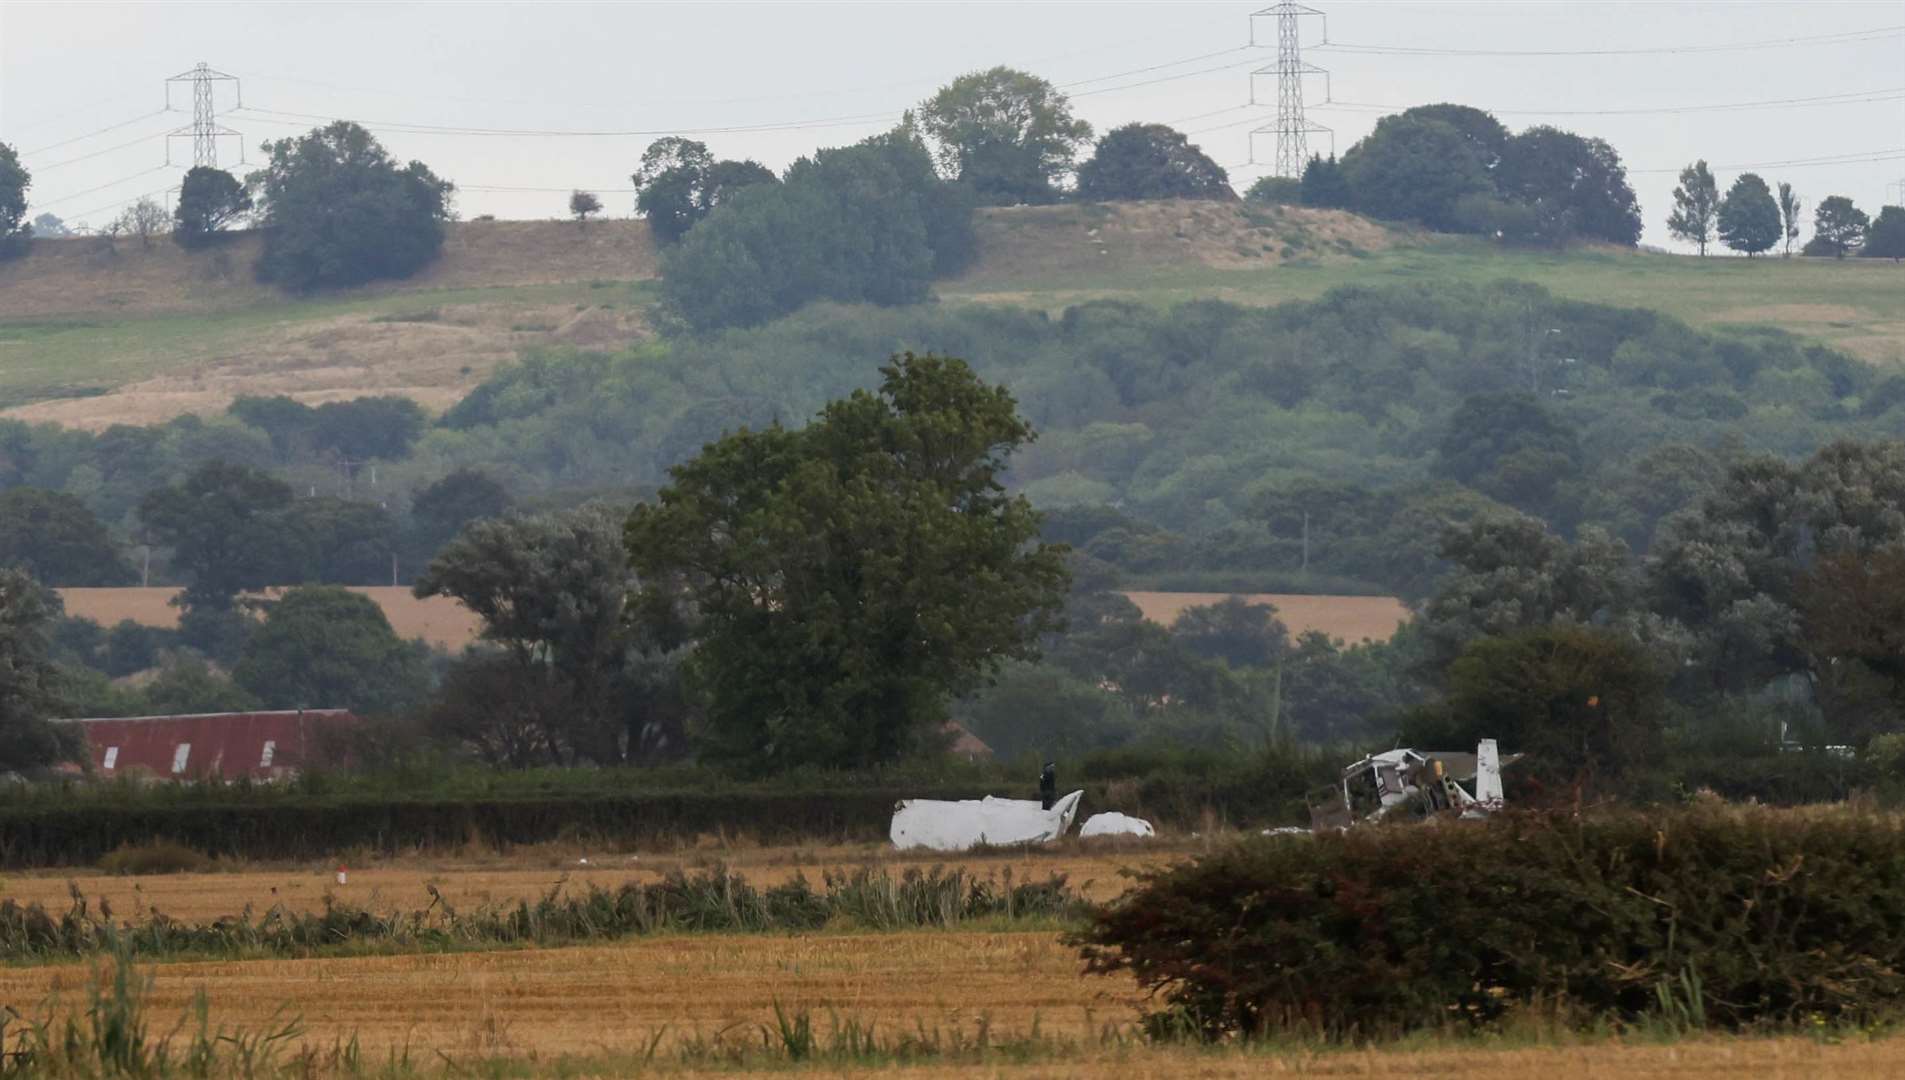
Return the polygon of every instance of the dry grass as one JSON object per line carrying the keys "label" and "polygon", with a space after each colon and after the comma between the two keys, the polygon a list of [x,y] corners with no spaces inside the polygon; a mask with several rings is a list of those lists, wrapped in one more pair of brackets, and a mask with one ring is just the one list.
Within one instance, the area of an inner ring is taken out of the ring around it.
{"label": "dry grass", "polygon": [[[219,246],[188,252],[166,239],[142,249],[137,241],[119,240],[114,253],[102,238],[43,239],[35,242],[28,258],[0,263],[0,319],[107,313],[218,312],[287,300],[281,290],[256,282],[251,271],[263,244],[258,234],[238,234]],[[433,290],[537,285],[596,280],[647,280],[656,276],[657,256],[645,221],[609,220],[592,223],[585,229],[559,222],[499,221],[453,223],[448,230],[441,258],[413,278],[327,293],[328,298],[356,298]]]}
{"label": "dry grass", "polygon": [[1015,207],[989,210],[977,222],[979,259],[961,281],[997,283],[1039,279],[1052,273],[1109,272],[1188,266],[1228,269],[1266,269],[1294,257],[1338,259],[1388,248],[1396,235],[1385,227],[1344,212],[1293,207],[1250,207],[1234,202],[1169,200],[1148,202]]}
{"label": "dry grass", "polygon": [[1425,1077],[1502,1077],[1550,1080],[1748,1080],[1877,1080],[1905,1075],[1905,1046],[1896,1040],[1835,1045],[1799,1038],[1729,1040],[1716,1038],[1662,1045],[1627,1045],[1610,1042],[1578,1046],[1508,1047],[1449,1047],[1430,1050],[1376,1049],[1322,1052],[1203,1052],[1186,1048],[1145,1048],[1122,1054],[1106,1051],[1082,1056],[1055,1071],[1051,1063],[989,1063],[955,1070],[942,1066],[881,1070],[880,1077],[902,1080],[950,1075],[1100,1078],[1122,1080],[1127,1077],[1343,1077],[1364,1080],[1420,1080]]}
{"label": "dry grass", "polygon": [[1052,873],[1064,874],[1087,897],[1104,901],[1125,890],[1122,869],[1154,865],[1190,852],[1191,842],[1162,841],[1155,846],[1070,842],[1055,850],[928,858],[898,853],[885,844],[807,848],[765,848],[719,844],[710,838],[701,844],[639,854],[609,853],[579,845],[551,845],[503,855],[439,859],[414,858],[350,862],[346,886],[335,884],[336,863],[260,869],[230,863],[217,872],[130,877],[98,872],[17,872],[0,879],[0,895],[22,903],[39,902],[52,911],[65,910],[73,886],[93,901],[106,900],[121,919],[156,910],[176,919],[205,922],[252,907],[259,912],[277,903],[299,912],[318,910],[327,894],[372,911],[411,910],[429,905],[428,886],[434,885],[457,908],[535,899],[562,881],[578,891],[592,884],[611,889],[629,881],[652,882],[671,872],[725,865],[759,887],[773,886],[802,873],[816,884],[826,870],[877,863],[896,875],[910,868],[927,869],[935,865],[961,866],[981,876],[1010,873],[1018,880],[1040,880]]}
{"label": "dry grass", "polygon": [[[1132,1020],[1139,995],[1130,982],[1080,978],[1077,955],[1049,933],[900,933],[807,936],[682,936],[635,940],[613,946],[383,957],[155,964],[153,1006],[163,1016],[182,1012],[202,985],[220,1023],[262,1028],[278,1009],[302,1016],[313,1038],[324,1041],[355,1032],[369,1050],[402,1045],[488,1053],[607,1053],[637,1048],[663,1026],[674,1037],[713,1033],[734,1022],[771,1023],[773,1005],[852,1015],[887,1028],[914,1023],[969,1026],[984,1015],[1000,1030],[1029,1030],[1035,1021],[1047,1033],[1083,1035],[1099,1020]],[[83,983],[86,966],[0,969],[0,1000],[24,1006]]]}
{"label": "dry grass", "polygon": [[[1348,642],[1387,640],[1410,615],[1401,601],[1393,597],[1289,595],[1285,594],[1253,594],[1243,597],[1249,602],[1273,605],[1293,636],[1315,629]],[[1187,607],[1214,604],[1227,598],[1225,593],[1158,592],[1126,592],[1146,618],[1169,626]]]}
{"label": "dry grass", "polygon": [[[1741,1077],[1871,1080],[1905,1073],[1905,1043],[1895,1040],[1832,1042],[1802,1038],[1706,1038],[1661,1044],[1549,1035],[1530,1045],[1426,1041],[1374,1049],[1146,1047],[1131,1031],[1142,997],[1125,979],[1081,977],[1076,954],[1047,933],[912,933],[793,936],[683,936],[598,947],[413,956],[163,964],[154,966],[151,1004],[162,1031],[202,987],[218,1023],[258,1030],[288,1016],[301,1017],[309,1043],[323,1047],[355,1035],[373,1062],[397,1047],[428,1065],[504,1057],[533,1058],[532,1071],[554,1070],[561,1054],[609,1063],[582,1074],[619,1075],[655,1040],[663,1062],[682,1044],[722,1037],[759,1046],[760,1030],[774,1024],[774,1008],[811,1011],[823,1039],[831,1017],[855,1020],[891,1037],[918,1030],[975,1034],[984,1026],[994,1043],[1036,1032],[1049,1044],[1074,1043],[1081,1049],[1065,1058],[1016,1062],[1009,1056],[903,1067],[872,1061],[863,1068],[828,1065],[828,1074],[873,1072],[892,1077],[982,1076],[1159,1077],[1321,1076],[1403,1080],[1429,1076],[1539,1076],[1553,1080],[1737,1080]],[[57,991],[68,1002],[89,976],[87,967],[68,966],[0,970],[0,999],[28,1011]]]}

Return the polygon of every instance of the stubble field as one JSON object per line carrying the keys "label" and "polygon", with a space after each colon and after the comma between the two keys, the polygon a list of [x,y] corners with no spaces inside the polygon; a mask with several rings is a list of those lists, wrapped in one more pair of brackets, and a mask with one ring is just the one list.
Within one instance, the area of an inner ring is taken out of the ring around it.
{"label": "stubble field", "polygon": [[[215,1024],[258,1032],[298,1019],[304,1044],[322,1049],[355,1039],[366,1061],[408,1060],[412,1071],[447,1075],[508,1058],[511,1074],[619,1075],[645,1071],[723,1073],[787,1068],[779,1052],[783,1018],[808,1017],[821,1050],[807,1067],[825,1075],[942,1076],[1327,1076],[1381,1078],[1447,1075],[1585,1078],[1887,1077],[1905,1074],[1905,1041],[1884,1039],[1581,1037],[1542,1028],[1478,1042],[1436,1037],[1371,1048],[1326,1048],[1299,1042],[1217,1049],[1146,1044],[1137,1027],[1144,996],[1128,978],[1087,977],[1058,930],[981,928],[793,934],[665,934],[600,945],[439,953],[176,961],[145,965],[153,1028],[163,1033],[203,995]],[[120,919],[156,909],[191,921],[275,903],[310,909],[327,894],[377,910],[420,907],[432,883],[453,903],[507,902],[562,887],[605,886],[720,863],[763,885],[836,867],[875,863],[893,873],[934,864],[870,846],[818,848],[687,847],[669,852],[605,855],[564,848],[441,860],[401,859],[353,868],[340,888],[330,866],[245,867],[222,872],[129,878],[100,875],[11,875],[0,882],[0,896],[64,905],[70,888],[109,899]],[[986,875],[1064,873],[1098,900],[1122,891],[1120,871],[1189,857],[1213,840],[1182,837],[1152,848],[1080,846],[943,860]],[[0,1003],[34,1016],[52,1000],[72,1009],[99,968],[86,962],[0,968]],[[869,1027],[882,1047],[912,1040],[914,1054],[827,1055],[843,1030]]]}

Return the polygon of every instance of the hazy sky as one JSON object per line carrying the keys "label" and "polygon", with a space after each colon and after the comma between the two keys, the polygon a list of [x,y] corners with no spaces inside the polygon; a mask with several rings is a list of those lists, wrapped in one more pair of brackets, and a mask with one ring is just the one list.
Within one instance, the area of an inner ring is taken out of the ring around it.
{"label": "hazy sky", "polygon": [[[642,148],[657,134],[697,133],[719,156],[753,157],[777,169],[818,146],[841,144],[884,130],[900,112],[960,73],[997,64],[1023,67],[1067,88],[1077,111],[1100,131],[1129,121],[1166,121],[1192,134],[1240,188],[1268,170],[1252,163],[1251,131],[1275,111],[1250,105],[1250,68],[1275,62],[1274,50],[1249,50],[1249,14],[1267,3],[759,3],[760,4],[105,4],[0,2],[0,140],[13,144],[34,174],[31,211],[98,223],[141,194],[161,194],[183,170],[166,167],[164,132],[190,123],[190,88],[173,86],[171,114],[164,107],[164,80],[201,62],[242,78],[243,109],[228,85],[220,88],[221,122],[243,133],[247,160],[258,162],[257,143],[299,132],[326,118],[358,119],[398,156],[421,159],[460,187],[457,206],[464,217],[542,218],[559,215],[575,187],[600,191],[610,211],[627,214],[628,175]],[[1741,165],[1776,182],[1790,179],[1811,204],[1844,193],[1869,210],[1900,199],[1905,176],[1905,3],[1315,3],[1303,58],[1330,71],[1331,106],[1321,78],[1309,80],[1311,119],[1334,128],[1339,153],[1371,128],[1384,110],[1443,100],[1489,108],[1513,129],[1544,123],[1607,139],[1621,153],[1642,203],[1648,243],[1666,244],[1664,222],[1676,171],[1697,156],[1714,165],[1724,189]],[[241,172],[236,139],[220,142],[220,165]],[[171,141],[171,161],[191,164],[190,139]],[[470,128],[610,134],[470,134]],[[1716,48],[1842,34],[1780,47]],[[1275,78],[1258,78],[1257,97],[1275,102]],[[1254,158],[1265,163],[1275,138],[1258,136]],[[1275,40],[1272,20],[1260,20],[1259,40]],[[1606,50],[1612,55],[1500,55]],[[1801,99],[1772,107],[1708,108]]]}

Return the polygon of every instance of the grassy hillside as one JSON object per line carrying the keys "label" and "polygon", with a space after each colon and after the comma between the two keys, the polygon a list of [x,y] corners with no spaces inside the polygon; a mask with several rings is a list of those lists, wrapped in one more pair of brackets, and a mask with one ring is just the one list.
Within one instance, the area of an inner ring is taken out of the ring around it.
{"label": "grassy hillside", "polygon": [[[470,222],[453,226],[442,261],[415,280],[308,298],[292,297],[250,280],[258,239],[247,235],[210,252],[187,253],[164,241],[148,249],[122,239],[113,254],[98,238],[40,242],[28,258],[0,266],[0,409],[13,416],[90,428],[220,410],[237,393],[285,393],[310,403],[370,393],[400,393],[440,410],[525,348],[557,344],[607,346],[645,335],[656,258],[643,223],[611,220],[580,229],[565,222]],[[1332,287],[1419,281],[1532,280],[1568,298],[1654,308],[1701,326],[1770,324],[1820,339],[1881,365],[1905,362],[1905,266],[1871,261],[1709,259],[1605,250],[1553,252],[1505,251],[1479,241],[1391,230],[1344,213],[1204,203],[1018,208],[986,211],[980,223],[981,258],[970,272],[938,289],[948,302],[1025,304],[1053,309],[1097,297],[1163,303],[1210,296],[1256,305],[1317,297]]]}
{"label": "grassy hillside", "polygon": [[[1057,309],[1089,299],[1116,298],[1162,303],[1210,297],[1257,305],[1314,298],[1339,285],[1379,286],[1409,282],[1490,282],[1511,279],[1533,282],[1569,299],[1655,309],[1698,326],[1769,325],[1824,341],[1877,364],[1905,363],[1905,265],[1879,260],[1701,258],[1600,248],[1553,251],[1503,249],[1475,238],[1388,232],[1347,214],[1298,210],[1247,215],[1240,209],[1219,208],[1236,219],[1235,242],[1213,241],[1209,222],[1187,212],[1151,217],[1148,248],[1199,253],[1203,257],[1164,259],[1130,249],[1131,223],[1101,207],[1068,206],[994,212],[982,231],[985,256],[970,273],[938,290],[949,301],[1022,304]],[[1024,250],[1036,242],[1045,256],[1033,258]]]}
{"label": "grassy hillside", "polygon": [[441,261],[415,279],[311,297],[291,296],[251,280],[259,238],[245,235],[210,251],[186,252],[166,241],[145,249],[121,239],[115,253],[95,238],[39,242],[27,259],[0,264],[0,406],[14,416],[96,429],[116,422],[147,423],[184,413],[219,411],[238,393],[285,393],[311,403],[369,393],[404,393],[435,409],[450,405],[497,366],[529,347],[553,344],[608,345],[646,334],[643,312],[656,262],[645,224],[603,221],[582,229],[556,222],[473,222],[452,226]]}

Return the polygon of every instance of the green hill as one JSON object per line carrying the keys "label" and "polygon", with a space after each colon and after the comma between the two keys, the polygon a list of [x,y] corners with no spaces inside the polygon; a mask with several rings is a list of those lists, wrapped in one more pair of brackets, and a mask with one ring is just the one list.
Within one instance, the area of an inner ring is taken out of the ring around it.
{"label": "green hill", "polygon": [[[415,280],[308,298],[289,297],[250,279],[258,239],[247,235],[206,253],[121,240],[113,252],[98,238],[40,242],[26,259],[0,265],[0,409],[15,417],[97,429],[116,422],[153,422],[186,412],[217,412],[236,394],[284,393],[310,403],[371,393],[404,393],[435,409],[444,409],[526,348],[549,345],[612,346],[644,337],[656,258],[643,223],[611,220],[580,229],[568,222],[473,222],[454,225],[441,261]],[[1213,297],[1256,306],[1313,298],[1342,285],[1526,280],[1570,299],[1652,308],[1704,327],[1771,325],[1822,341],[1882,366],[1905,361],[1905,267],[1882,261],[1708,259],[1597,248],[1560,252],[1503,250],[1477,240],[1393,230],[1341,212],[1169,202],[1000,209],[982,213],[978,264],[937,290],[948,303],[1008,303],[1054,310],[1090,298],[1125,298],[1154,304]]]}

